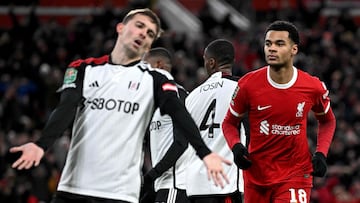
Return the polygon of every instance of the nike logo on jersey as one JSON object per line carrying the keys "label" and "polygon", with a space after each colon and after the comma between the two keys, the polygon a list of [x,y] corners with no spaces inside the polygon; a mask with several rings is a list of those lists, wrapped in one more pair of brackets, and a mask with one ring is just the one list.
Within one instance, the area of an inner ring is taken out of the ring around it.
{"label": "nike logo on jersey", "polygon": [[260,112],[261,111],[267,109],[271,107],[271,105],[263,106],[258,105],[257,108]]}

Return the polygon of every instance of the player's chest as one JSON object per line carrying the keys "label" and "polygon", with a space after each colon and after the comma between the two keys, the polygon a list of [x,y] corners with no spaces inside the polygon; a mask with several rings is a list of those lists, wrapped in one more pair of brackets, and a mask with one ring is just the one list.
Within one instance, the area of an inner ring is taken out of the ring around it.
{"label": "player's chest", "polygon": [[140,73],[136,71],[114,71],[108,70],[110,71],[95,72],[97,71],[89,72],[85,75],[83,83],[83,89],[84,95],[91,95],[95,94],[98,95],[102,95],[112,97],[116,96],[127,97],[130,99],[138,95],[146,96],[148,94],[152,96],[153,90],[153,85],[152,78]]}
{"label": "player's chest", "polygon": [[282,117],[288,119],[299,119],[301,120],[307,117],[308,112],[309,112],[314,104],[312,97],[308,92],[302,91],[298,89],[281,89],[267,88],[263,88],[255,92],[254,92],[250,98],[250,112],[255,116],[263,118],[266,117]]}

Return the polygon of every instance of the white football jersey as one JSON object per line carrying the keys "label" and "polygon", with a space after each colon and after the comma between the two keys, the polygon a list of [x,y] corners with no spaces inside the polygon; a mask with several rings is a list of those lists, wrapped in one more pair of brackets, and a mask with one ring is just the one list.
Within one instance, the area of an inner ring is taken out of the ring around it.
{"label": "white football jersey", "polygon": [[[222,132],[221,124],[228,110],[233,93],[237,85],[237,80],[230,76],[222,76],[222,72],[216,72],[209,77],[206,81],[191,92],[186,99],[186,107],[198,126],[203,140],[210,149],[226,159],[233,162],[233,155],[231,150],[227,144],[224,136]],[[237,190],[243,192],[243,183],[242,172],[234,163],[230,166],[223,164],[225,173],[229,179],[230,183],[225,185],[224,188],[218,187],[209,179],[208,181],[207,170],[204,164],[196,155],[192,147],[189,148],[192,149],[190,163],[187,169],[187,176],[186,191],[188,196],[205,195],[227,194],[235,192]],[[241,134],[243,142],[245,142],[245,133],[242,124]]]}
{"label": "white football jersey", "polygon": [[117,199],[130,202],[138,202],[140,190],[143,139],[155,108],[160,108],[167,98],[177,96],[177,89],[171,75],[151,68],[148,64],[138,61],[125,66],[112,64],[107,56],[96,59],[92,58],[73,62],[66,71],[64,83],[61,89],[74,88],[82,94],[83,99],[77,110],[72,133],[71,145],[57,190],[78,194],[113,199]]}
{"label": "white football jersey", "polygon": [[[173,125],[172,120],[170,116],[166,115],[161,116],[159,109],[157,109],[154,114],[150,127],[150,147],[152,164],[153,168],[164,156],[173,142],[174,140],[173,129]],[[177,160],[174,166],[170,168],[155,180],[154,187],[156,192],[161,189],[168,189],[172,188],[181,189],[185,190],[186,172],[186,167],[188,162],[186,152],[177,159]]]}

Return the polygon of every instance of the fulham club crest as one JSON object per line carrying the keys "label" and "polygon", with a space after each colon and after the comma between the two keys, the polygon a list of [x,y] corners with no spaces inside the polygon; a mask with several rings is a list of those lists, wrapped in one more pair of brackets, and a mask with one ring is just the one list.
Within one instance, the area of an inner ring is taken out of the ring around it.
{"label": "fulham club crest", "polygon": [[138,90],[139,86],[140,86],[140,82],[129,81],[128,88],[130,90],[134,91]]}

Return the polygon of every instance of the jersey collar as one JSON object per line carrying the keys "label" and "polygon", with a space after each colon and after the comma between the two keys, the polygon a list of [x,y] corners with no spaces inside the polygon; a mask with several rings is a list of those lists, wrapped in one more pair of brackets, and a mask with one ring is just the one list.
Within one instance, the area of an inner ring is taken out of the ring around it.
{"label": "jersey collar", "polygon": [[298,74],[298,70],[293,65],[293,75],[291,79],[288,83],[282,84],[277,83],[271,79],[270,74],[270,68],[268,65],[267,70],[267,79],[271,86],[275,87],[273,88],[282,89],[286,89],[291,87],[292,86],[293,86],[297,79]]}
{"label": "jersey collar", "polygon": [[114,65],[120,65],[124,67],[129,67],[133,66],[141,61],[142,60],[137,60],[127,64],[116,64],[113,62],[111,54],[109,54],[109,64]]}

